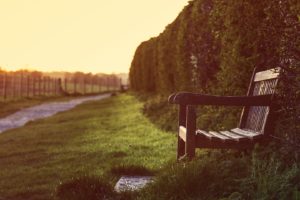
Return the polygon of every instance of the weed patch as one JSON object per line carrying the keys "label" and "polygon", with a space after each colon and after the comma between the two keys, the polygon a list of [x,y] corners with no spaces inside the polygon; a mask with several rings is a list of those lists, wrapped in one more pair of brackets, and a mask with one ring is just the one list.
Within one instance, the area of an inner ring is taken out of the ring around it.
{"label": "weed patch", "polygon": [[96,200],[105,199],[109,200],[114,198],[115,194],[112,187],[105,181],[100,180],[99,178],[93,177],[78,177],[80,178],[75,178],[71,180],[60,185],[59,186],[56,193],[59,200]]}

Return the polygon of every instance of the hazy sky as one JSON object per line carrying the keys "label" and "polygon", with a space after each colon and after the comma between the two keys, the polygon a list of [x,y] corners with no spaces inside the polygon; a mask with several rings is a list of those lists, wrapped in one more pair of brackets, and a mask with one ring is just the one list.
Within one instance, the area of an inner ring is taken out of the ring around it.
{"label": "hazy sky", "polygon": [[172,22],[183,8],[187,4],[188,0],[0,0],[0,67],[12,70],[23,68],[35,69],[45,71],[74,71],[97,72],[128,72],[133,55],[136,48],[141,42],[159,34],[163,31],[166,25]]}

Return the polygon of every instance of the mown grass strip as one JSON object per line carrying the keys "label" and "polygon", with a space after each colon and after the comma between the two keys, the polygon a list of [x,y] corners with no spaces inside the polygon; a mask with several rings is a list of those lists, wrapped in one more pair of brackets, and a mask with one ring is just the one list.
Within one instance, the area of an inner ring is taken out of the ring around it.
{"label": "mown grass strip", "polygon": [[[140,112],[142,104],[132,96],[128,95],[120,95],[102,101],[85,103],[72,110],[58,114],[52,117],[29,123],[24,127],[6,132],[0,135],[0,197],[16,199],[53,199],[57,186],[74,178],[87,176],[96,177],[107,177],[107,182],[116,181],[121,172],[126,172],[135,173],[130,169],[138,169],[137,173],[141,172],[154,173],[165,167],[166,163],[175,158],[175,136],[161,131],[149,122]],[[127,165],[129,169],[125,169]]]}

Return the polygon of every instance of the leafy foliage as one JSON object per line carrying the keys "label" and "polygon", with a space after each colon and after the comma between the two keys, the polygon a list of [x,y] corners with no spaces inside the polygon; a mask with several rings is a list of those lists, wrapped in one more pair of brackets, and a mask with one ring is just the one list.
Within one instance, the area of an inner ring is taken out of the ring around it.
{"label": "leafy foliage", "polygon": [[[281,106],[278,114],[279,118],[276,133],[278,137],[299,143],[300,121],[300,39],[300,3],[296,0],[277,0],[273,1],[263,0],[247,0],[243,1],[227,0],[192,0],[179,15],[159,36],[142,43],[136,51],[130,70],[130,79],[133,90],[166,96],[175,91],[183,91],[209,93],[221,95],[245,95],[254,66],[261,70],[277,67],[282,68],[281,83],[278,97]],[[239,110],[220,108],[202,108],[199,122],[204,128],[215,127],[222,122],[221,127],[228,127],[237,122]],[[165,115],[171,116],[176,112],[164,108],[156,99],[146,105],[144,111],[151,117],[154,109],[164,110],[165,114],[159,115],[158,119],[167,123],[174,120],[165,120]],[[169,129],[169,125],[161,125]],[[209,121],[209,118],[214,118],[214,121]]]}
{"label": "leafy foliage", "polygon": [[[201,155],[201,160],[186,164],[171,166],[154,185],[141,194],[141,199],[271,199],[297,199],[299,191],[300,119],[300,2],[296,0],[246,0],[242,1],[230,0],[193,0],[186,6],[175,20],[157,37],[143,43],[145,46],[150,45],[157,50],[148,53],[140,46],[137,50],[130,69],[130,78],[132,89],[141,93],[150,93],[155,97],[148,97],[143,110],[147,116],[162,127],[171,130],[176,124],[176,110],[166,105],[167,96],[172,92],[183,91],[207,93],[222,95],[245,95],[247,90],[251,74],[255,67],[262,70],[278,67],[282,68],[277,98],[279,105],[276,115],[278,119],[276,125],[274,136],[276,143],[275,149],[270,147],[258,150],[250,157],[236,159],[227,154],[223,157],[219,157],[215,154],[211,157]],[[238,120],[240,110],[229,108],[201,107],[198,123],[203,129],[215,128],[222,129],[233,126]],[[144,81],[143,76],[147,77],[152,76],[155,81],[155,88],[145,87],[148,83]],[[146,64],[140,61],[146,57],[152,60]],[[240,173],[236,174],[234,170],[236,166]],[[156,72],[150,76],[148,72]],[[138,71],[138,77],[134,72]],[[205,182],[204,176],[209,182]]]}
{"label": "leafy foliage", "polygon": [[153,184],[138,194],[137,199],[170,199],[174,200],[197,199],[218,199],[222,200],[255,199],[295,199],[300,186],[299,181],[300,170],[298,165],[285,166],[275,154],[257,148],[253,153],[252,157],[239,153],[226,151],[222,152],[218,151],[202,152],[201,158],[187,163],[183,162],[170,165],[157,179]]}

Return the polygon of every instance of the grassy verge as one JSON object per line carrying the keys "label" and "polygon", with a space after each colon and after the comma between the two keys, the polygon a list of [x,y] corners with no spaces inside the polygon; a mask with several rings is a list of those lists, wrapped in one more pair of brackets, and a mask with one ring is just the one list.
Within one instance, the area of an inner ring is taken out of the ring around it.
{"label": "grassy verge", "polygon": [[[198,157],[191,162],[172,163],[157,177],[156,182],[138,194],[134,199],[139,199],[143,200],[148,199],[154,200],[159,199],[189,200],[194,199],[213,199],[227,200],[256,199],[300,199],[299,193],[300,189],[300,171],[299,148],[296,152],[294,148],[286,148],[286,144],[282,144],[270,139],[271,144],[251,151],[244,152],[235,150],[231,151],[227,150],[214,150],[204,151],[203,149],[198,151]],[[172,130],[177,121],[176,117],[178,110],[173,106],[167,105],[166,98],[168,97],[151,95],[140,95],[138,96],[144,101],[143,112],[151,121],[163,129],[168,130]],[[233,128],[238,120],[240,110],[236,108],[228,108],[207,106],[209,107],[198,107],[197,113],[199,113],[197,120],[197,127],[206,130],[213,130]]]}
{"label": "grassy verge", "polygon": [[[198,151],[196,159],[190,162],[175,163],[175,139],[174,135],[159,130],[142,115],[142,104],[135,97],[127,95],[122,95],[101,101],[83,104],[72,110],[49,118],[29,123],[25,127],[0,134],[0,198],[19,200],[27,199],[92,200],[96,199],[133,200],[155,200],[160,199],[181,200],[204,199],[218,200],[262,199],[299,199],[300,193],[300,165],[299,158],[291,156],[292,154],[281,150],[279,154],[277,145],[255,149],[252,153],[226,150]],[[156,174],[155,182],[137,193],[127,193],[117,194],[113,191],[112,187],[121,175],[151,175]]]}
{"label": "grassy verge", "polygon": [[133,96],[121,95],[101,101],[83,104],[70,111],[61,113],[49,118],[32,122],[21,128],[8,131],[0,135],[0,197],[11,199],[53,199],[58,186],[69,181],[76,180],[81,177],[103,177],[106,184],[112,183],[122,174],[150,174],[158,172],[165,167],[167,162],[175,159],[175,136],[158,130],[140,113],[141,105]]}

